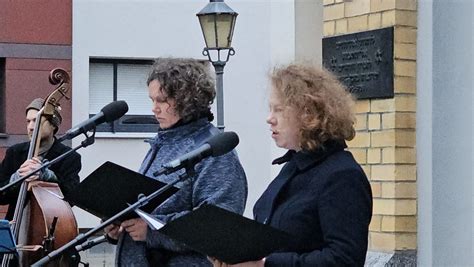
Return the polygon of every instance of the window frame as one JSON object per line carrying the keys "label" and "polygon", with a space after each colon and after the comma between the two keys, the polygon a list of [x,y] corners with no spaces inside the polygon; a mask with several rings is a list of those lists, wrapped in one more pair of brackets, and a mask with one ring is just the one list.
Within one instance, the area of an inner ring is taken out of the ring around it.
{"label": "window frame", "polygon": [[[157,132],[159,125],[158,121],[155,119],[154,115],[125,115],[113,122],[101,124],[96,127],[96,131],[102,133],[144,133]],[[100,58],[89,58],[89,66],[92,64],[112,64],[113,68],[113,101],[117,101],[118,89],[118,66],[122,64],[128,64],[147,65],[152,66],[155,60],[147,59],[122,59]],[[88,110],[89,114],[89,118],[95,115]]]}

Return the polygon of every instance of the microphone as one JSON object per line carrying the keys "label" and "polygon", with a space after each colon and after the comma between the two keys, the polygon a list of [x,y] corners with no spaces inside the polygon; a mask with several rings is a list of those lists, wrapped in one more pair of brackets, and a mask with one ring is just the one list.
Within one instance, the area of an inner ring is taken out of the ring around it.
{"label": "microphone", "polygon": [[191,166],[195,164],[204,158],[211,156],[214,157],[220,156],[229,152],[237,146],[239,142],[239,138],[235,132],[224,132],[213,136],[202,145],[195,149],[178,158],[163,165],[163,168],[152,174],[156,176],[163,174],[169,174],[187,166]]}
{"label": "microphone", "polygon": [[85,133],[91,130],[101,123],[114,121],[123,116],[128,110],[128,104],[124,101],[115,101],[108,104],[102,108],[100,112],[95,115],[87,120],[77,125],[69,130],[62,136],[58,139],[59,143],[65,140],[71,139],[83,133]]}
{"label": "microphone", "polygon": [[76,251],[79,252],[93,247],[97,245],[107,241],[107,239],[105,235],[102,235],[102,236],[95,238],[84,243],[75,247]]}

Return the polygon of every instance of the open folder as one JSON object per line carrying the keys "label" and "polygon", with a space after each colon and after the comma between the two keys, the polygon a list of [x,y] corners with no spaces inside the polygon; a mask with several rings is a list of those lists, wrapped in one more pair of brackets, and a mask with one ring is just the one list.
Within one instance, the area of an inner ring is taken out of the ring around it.
{"label": "open folder", "polygon": [[271,227],[218,207],[211,205],[202,205],[201,207],[187,214],[168,223],[158,231],[167,236],[188,246],[196,251],[208,256],[216,258],[224,262],[232,264],[248,261],[260,260],[271,253],[287,247],[290,241],[290,236],[286,233]]}
{"label": "open folder", "polygon": [[[111,162],[105,162],[82,181],[72,194],[69,199],[75,205],[103,219],[107,219],[115,215],[125,209],[131,204],[137,202],[140,194],[147,196],[165,186],[166,184]],[[179,189],[175,187],[171,187],[158,196],[154,198],[147,204],[139,209],[150,213]],[[118,219],[121,221],[139,216],[134,211]]]}

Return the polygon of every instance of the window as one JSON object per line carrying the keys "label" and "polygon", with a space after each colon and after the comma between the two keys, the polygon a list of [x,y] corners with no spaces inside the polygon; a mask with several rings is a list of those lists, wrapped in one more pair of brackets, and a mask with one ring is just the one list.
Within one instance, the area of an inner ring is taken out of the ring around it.
{"label": "window", "polygon": [[151,111],[151,105],[149,101],[148,92],[146,82],[148,73],[153,61],[149,60],[102,59],[90,59],[89,78],[89,116],[91,117],[98,113],[104,106],[113,101],[120,100],[126,101],[129,107],[129,111],[120,119],[112,123],[99,125],[96,130],[99,132],[156,132],[158,128],[158,124]]}

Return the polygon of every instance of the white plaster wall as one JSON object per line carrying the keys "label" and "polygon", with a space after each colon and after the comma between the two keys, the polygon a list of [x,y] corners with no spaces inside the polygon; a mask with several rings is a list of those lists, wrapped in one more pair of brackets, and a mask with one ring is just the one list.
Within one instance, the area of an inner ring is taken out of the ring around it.
{"label": "white plaster wall", "polygon": [[[267,74],[273,64],[284,63],[295,59],[295,0],[256,1],[248,0],[230,1],[225,2],[239,14],[235,29],[233,43],[236,53],[225,66],[224,81],[225,130],[236,132],[241,139],[237,149],[243,166],[246,172],[249,184],[249,194],[245,216],[252,217],[251,210],[255,202],[279,169],[270,165],[272,159],[282,154],[282,150],[275,148],[265,121],[267,110]],[[88,67],[89,57],[152,58],[163,56],[205,58],[201,53],[204,43],[196,14],[209,2],[205,0],[73,0],[73,125],[88,118]],[[107,160],[115,162],[134,170],[137,170],[148,146],[142,142],[145,136],[121,134],[120,136],[110,136],[98,138],[93,146],[80,151],[83,156],[83,169],[80,176],[84,177]],[[85,212],[77,211],[80,227],[92,227],[97,224],[97,220],[85,215]]]}
{"label": "white plaster wall", "polygon": [[321,41],[323,37],[323,25],[322,21],[323,15],[323,1],[305,0],[295,0],[295,7],[295,60],[306,62],[311,62],[318,65],[321,65],[322,59],[322,46]]}
{"label": "white plaster wall", "polygon": [[451,1],[437,0],[431,1],[425,0],[419,2],[418,54],[417,93],[417,118],[418,206],[419,213],[418,230],[418,265],[423,266],[474,266],[474,213],[473,150],[473,107],[473,47],[474,5],[472,1],[466,0]]}
{"label": "white plaster wall", "polygon": [[417,65],[418,70],[417,75],[417,87],[419,88],[417,92],[417,129],[416,133],[417,147],[417,176],[418,204],[417,263],[421,266],[433,266],[433,251],[432,247],[433,239],[433,223],[432,216],[433,208],[432,203],[433,195],[432,190],[433,160],[432,145],[433,141],[432,136],[432,129],[433,119],[432,114],[433,104],[433,74],[432,70],[433,62],[433,11],[432,2],[428,1],[420,1],[418,8]]}

